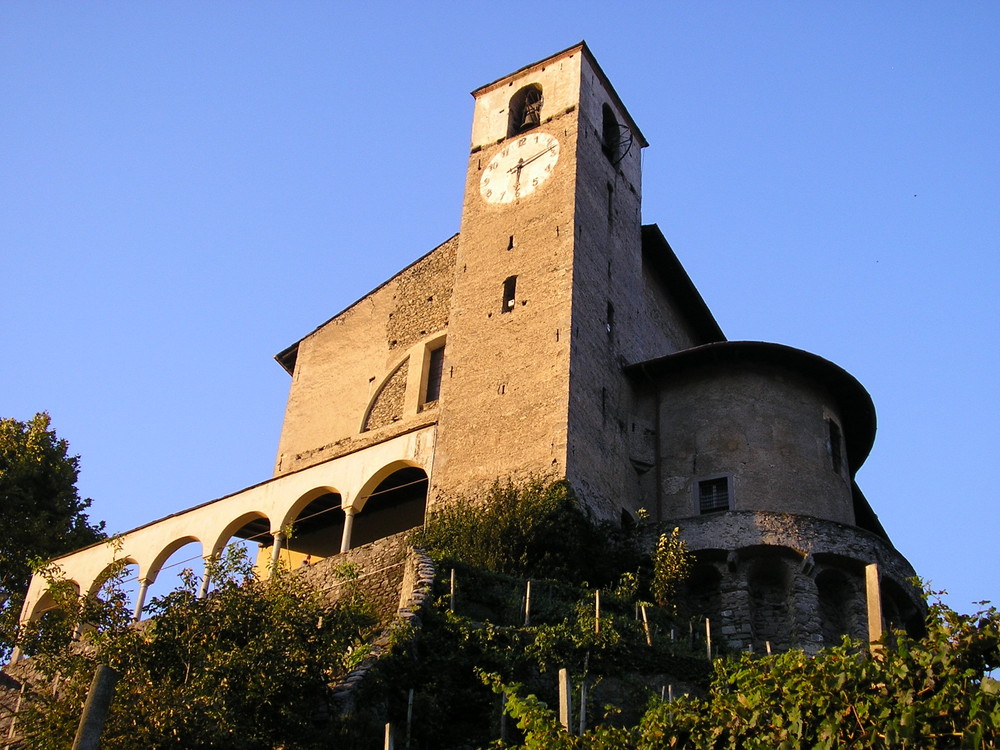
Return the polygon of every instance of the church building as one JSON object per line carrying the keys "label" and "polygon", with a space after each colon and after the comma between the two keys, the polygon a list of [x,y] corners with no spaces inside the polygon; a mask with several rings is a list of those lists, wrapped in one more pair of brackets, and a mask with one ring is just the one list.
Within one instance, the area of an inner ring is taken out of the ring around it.
{"label": "church building", "polygon": [[[780,344],[728,340],[657,226],[641,224],[641,153],[648,143],[586,45],[581,43],[476,89],[460,231],[277,355],[292,381],[272,479],[123,534],[120,551],[140,572],[139,612],[147,588],[172,552],[195,540],[208,559],[235,538],[260,540],[269,559],[319,560],[419,526],[436,507],[463,500],[499,479],[541,476],[567,480],[596,518],[632,525],[643,508],[651,520],[678,527],[698,559],[688,592],[718,630],[717,639],[734,648],[815,648],[838,642],[841,634],[866,636],[865,565],[879,564],[884,618],[892,625],[919,627],[920,603],[908,582],[914,571],[892,544],[854,478],[874,443],[875,411],[869,394],[850,374],[819,356]],[[96,545],[56,560],[83,593],[96,590],[112,557],[107,545]],[[46,608],[45,583],[34,580],[22,616],[31,619]]]}

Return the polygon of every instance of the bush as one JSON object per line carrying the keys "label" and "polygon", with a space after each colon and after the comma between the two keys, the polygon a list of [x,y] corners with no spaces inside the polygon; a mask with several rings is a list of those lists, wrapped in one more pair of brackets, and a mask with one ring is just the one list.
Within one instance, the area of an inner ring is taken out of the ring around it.
{"label": "bush", "polygon": [[617,580],[622,570],[635,570],[641,564],[637,546],[627,533],[609,523],[596,523],[582,507],[566,481],[550,482],[536,476],[519,485],[510,480],[495,483],[481,496],[461,499],[433,513],[418,540],[437,559],[460,561],[487,570],[533,578],[546,578],[600,586]]}

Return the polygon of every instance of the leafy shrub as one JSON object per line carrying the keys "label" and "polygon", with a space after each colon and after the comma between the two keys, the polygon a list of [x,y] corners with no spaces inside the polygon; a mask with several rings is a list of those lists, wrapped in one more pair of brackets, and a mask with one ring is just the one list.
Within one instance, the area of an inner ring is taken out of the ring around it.
{"label": "leafy shrub", "polygon": [[438,510],[430,518],[418,541],[439,559],[456,560],[487,570],[535,578],[547,578],[600,585],[616,580],[622,571],[639,567],[640,556],[632,539],[624,532],[611,524],[595,522],[582,507],[566,481],[549,482],[536,476],[519,485],[510,480],[495,483],[481,496],[461,499]]}
{"label": "leafy shrub", "polygon": [[[282,570],[267,580],[257,579],[248,560],[239,554],[210,566],[215,585],[209,597],[197,598],[198,580],[191,578],[171,593],[150,603],[152,617],[137,627],[116,627],[128,617],[105,617],[101,621],[113,625],[92,633],[81,647],[37,653],[30,662],[47,681],[34,690],[18,719],[26,750],[71,746],[85,693],[98,663],[107,664],[121,674],[101,744],[110,750],[144,750],[148,748],[320,748],[328,746],[316,719],[326,714],[327,684],[349,669],[372,632],[374,618],[356,602],[330,607],[296,575]],[[76,611],[118,610],[123,602],[113,596],[103,603],[94,601]]]}

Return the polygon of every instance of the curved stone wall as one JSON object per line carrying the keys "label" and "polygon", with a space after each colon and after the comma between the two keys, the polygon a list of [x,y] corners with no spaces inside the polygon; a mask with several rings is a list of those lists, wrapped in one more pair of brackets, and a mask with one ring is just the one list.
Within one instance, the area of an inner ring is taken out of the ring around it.
{"label": "curved stone wall", "polygon": [[723,513],[678,520],[681,534],[697,559],[687,590],[696,617],[709,617],[715,640],[734,650],[783,650],[797,646],[811,652],[838,643],[843,634],[866,641],[868,631],[865,578],[865,566],[872,563],[879,565],[884,626],[916,634],[922,629],[925,608],[917,592],[909,582],[915,574],[911,566],[885,539],[853,526],[807,516],[756,511]]}
{"label": "curved stone wall", "polygon": [[[695,484],[699,478],[724,475],[731,477],[731,508],[735,510],[759,510],[802,513],[845,523],[854,523],[850,473],[845,459],[835,465],[830,443],[830,421],[841,422],[837,405],[823,387],[793,373],[758,364],[746,364],[736,367],[701,368],[689,376],[676,376],[662,383],[659,425],[662,494],[664,518],[696,514]],[[846,453],[838,443],[838,456]]]}

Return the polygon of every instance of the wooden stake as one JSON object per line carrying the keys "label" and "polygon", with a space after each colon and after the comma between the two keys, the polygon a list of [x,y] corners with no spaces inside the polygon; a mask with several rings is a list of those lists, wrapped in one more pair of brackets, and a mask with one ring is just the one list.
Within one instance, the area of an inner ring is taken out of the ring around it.
{"label": "wooden stake", "polygon": [[600,606],[600,591],[599,589],[595,591],[595,633],[600,633],[600,619],[601,615]]}
{"label": "wooden stake", "polygon": [[405,749],[409,750],[411,744],[412,724],[414,697],[414,689],[410,687],[408,697],[406,733]]}
{"label": "wooden stake", "polygon": [[866,588],[867,610],[869,643],[875,643],[881,640],[883,634],[882,613],[879,578],[878,564],[868,564],[866,568]]}
{"label": "wooden stake", "polygon": [[772,652],[771,647],[771,643],[769,640],[765,641],[765,647],[767,655],[771,655]]}
{"label": "wooden stake", "polygon": [[561,668],[558,673],[559,679],[559,720],[565,731],[570,731],[572,709],[571,704],[571,696],[569,674],[567,668]]}
{"label": "wooden stake", "polygon": [[385,723],[384,742],[384,750],[394,750],[394,746],[391,723]]}
{"label": "wooden stake", "polygon": [[[650,629],[648,621],[646,605],[642,605],[641,610],[642,618],[647,644],[648,646],[652,646]],[[671,630],[671,641],[673,634],[673,630]]]}
{"label": "wooden stake", "polygon": [[529,579],[526,584],[526,586],[524,616],[524,626],[527,627],[530,625],[531,604],[531,580]]}
{"label": "wooden stake", "polygon": [[454,612],[455,606],[455,596],[456,580],[455,569],[452,567],[450,575],[450,603],[449,610]]}
{"label": "wooden stake", "polygon": [[579,723],[579,735],[582,736],[586,730],[586,680],[585,678],[581,681],[580,696]]}
{"label": "wooden stake", "polygon": [[706,643],[707,657],[710,662],[712,659],[712,645],[710,625],[710,620],[706,616],[705,621]]}

